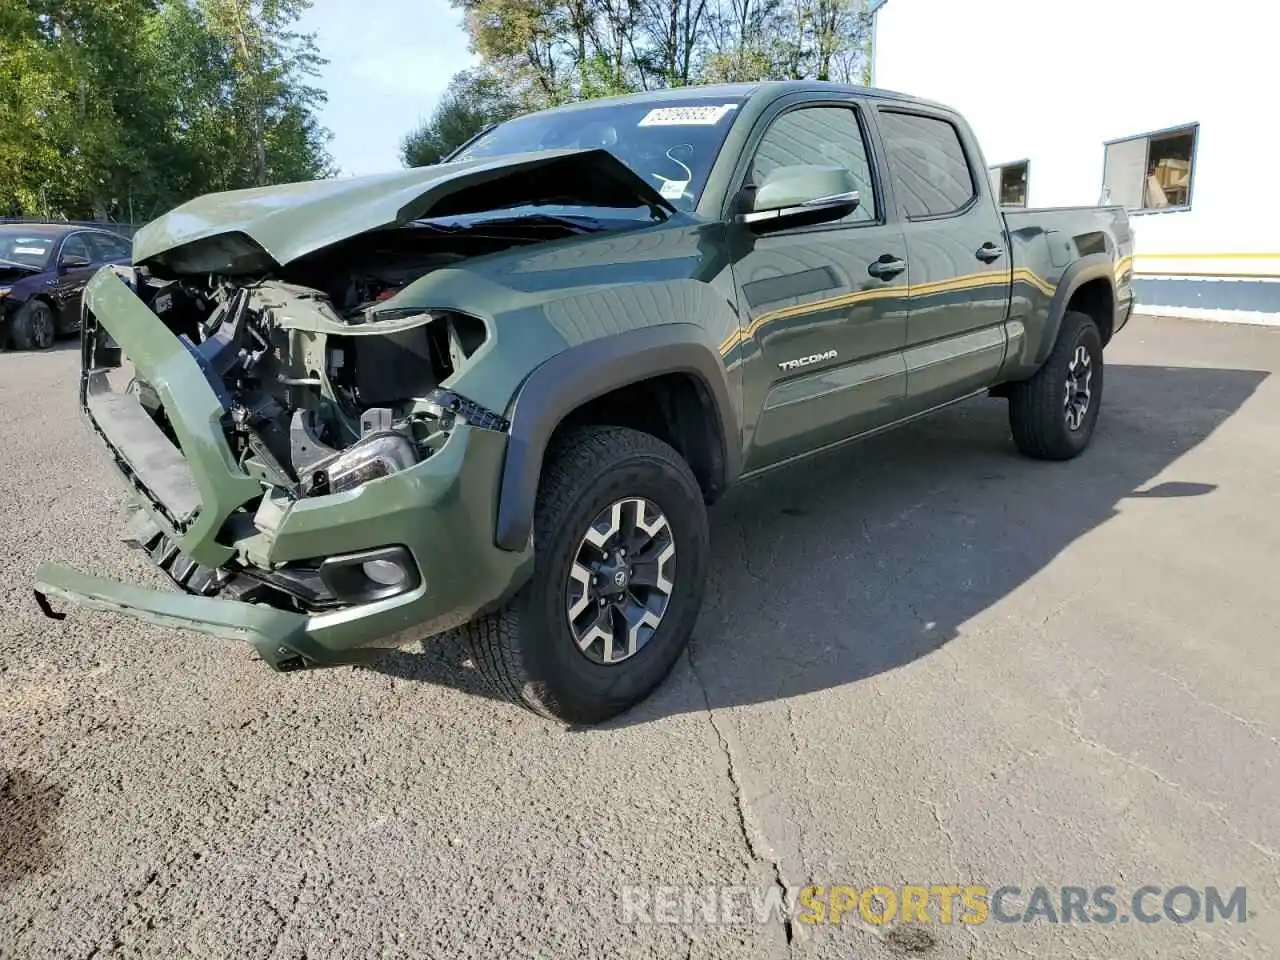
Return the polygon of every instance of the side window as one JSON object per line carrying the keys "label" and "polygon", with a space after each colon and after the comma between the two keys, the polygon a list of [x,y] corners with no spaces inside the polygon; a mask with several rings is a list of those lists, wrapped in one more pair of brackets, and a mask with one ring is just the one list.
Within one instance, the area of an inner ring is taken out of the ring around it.
{"label": "side window", "polygon": [[77,256],[93,262],[95,258],[85,235],[81,234],[73,234],[64,241],[59,257]]}
{"label": "side window", "polygon": [[94,234],[92,240],[98,251],[98,256],[94,259],[103,261],[114,260],[128,260],[131,255],[131,244],[122,237],[105,234]]}
{"label": "side window", "polygon": [[784,113],[775,119],[760,141],[749,174],[751,182],[758,185],[772,171],[780,167],[794,165],[817,165],[842,166],[850,171],[860,196],[859,206],[839,223],[871,222],[876,219],[877,199],[874,194],[868,153],[855,111],[850,107],[801,107]]}
{"label": "side window", "polygon": [[976,187],[956,128],[946,120],[912,114],[884,111],[880,118],[897,203],[906,217],[921,217],[951,214],[965,206],[975,195]]}

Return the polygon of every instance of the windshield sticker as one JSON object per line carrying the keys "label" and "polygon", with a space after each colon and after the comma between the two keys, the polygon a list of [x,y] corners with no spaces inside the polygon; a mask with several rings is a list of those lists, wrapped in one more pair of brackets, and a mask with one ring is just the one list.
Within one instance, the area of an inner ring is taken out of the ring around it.
{"label": "windshield sticker", "polygon": [[665,180],[660,187],[660,194],[664,199],[673,200],[683,198],[688,185],[688,181]]}
{"label": "windshield sticker", "polygon": [[725,116],[737,108],[737,104],[723,104],[714,106],[664,107],[652,109],[639,121],[638,126],[714,126]]}
{"label": "windshield sticker", "polygon": [[16,254],[43,255],[47,252],[47,247],[20,246],[12,248],[12,252]]}

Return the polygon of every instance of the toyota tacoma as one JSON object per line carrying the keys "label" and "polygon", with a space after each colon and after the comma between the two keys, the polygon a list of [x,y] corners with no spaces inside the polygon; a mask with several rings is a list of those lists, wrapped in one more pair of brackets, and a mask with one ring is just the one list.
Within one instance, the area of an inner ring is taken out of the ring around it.
{"label": "toyota tacoma", "polygon": [[486,130],[438,165],[378,175],[240,190],[193,199],[137,232],[131,265],[101,269],[83,293],[81,406],[137,507],[125,539],[146,552],[178,589],[155,590],[45,563],[36,571],[36,601],[56,619],[55,599],[247,643],[276,671],[362,662],[405,642],[459,629],[476,667],[503,696],[566,722],[598,722],[636,704],[661,682],[685,647],[699,610],[709,563],[707,508],[734,483],[986,392],[1007,399],[1013,444],[1030,457],[1064,461],[1087,448],[1103,400],[1104,348],[1132,312],[1132,239],[1122,208],[1000,210],[980,150],[963,118],[943,106],[879,90],[802,81],[693,88],[583,103],[520,117]]}

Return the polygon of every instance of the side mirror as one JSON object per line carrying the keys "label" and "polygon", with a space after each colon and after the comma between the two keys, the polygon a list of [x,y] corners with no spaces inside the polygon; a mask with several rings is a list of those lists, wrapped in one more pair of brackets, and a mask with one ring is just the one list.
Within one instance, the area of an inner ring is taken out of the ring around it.
{"label": "side mirror", "polygon": [[853,176],[846,168],[835,166],[794,165],[776,168],[756,187],[748,210],[739,214],[736,219],[757,229],[776,229],[834,221],[845,217],[858,207],[860,200]]}
{"label": "side mirror", "polygon": [[83,256],[72,254],[65,254],[59,260],[58,267],[62,270],[75,269],[90,266],[91,260]]}

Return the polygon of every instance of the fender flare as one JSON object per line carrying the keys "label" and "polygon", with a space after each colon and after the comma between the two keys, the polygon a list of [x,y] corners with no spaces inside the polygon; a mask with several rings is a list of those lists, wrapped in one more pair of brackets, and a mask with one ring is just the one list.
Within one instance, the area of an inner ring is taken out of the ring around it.
{"label": "fender flare", "polygon": [[1113,305],[1115,301],[1115,270],[1113,258],[1107,253],[1094,253],[1079,259],[1066,268],[1058,284],[1050,304],[1045,336],[1041,342],[1033,361],[1037,368],[1046,361],[1056,342],[1069,302],[1075,291],[1085,283],[1100,278],[1106,279],[1111,289]]}
{"label": "fender flare", "polygon": [[694,377],[706,391],[718,421],[716,425],[723,444],[721,490],[734,480],[741,469],[741,427],[723,362],[701,326],[689,323],[675,323],[637,329],[578,344],[544,361],[525,380],[518,391],[508,418],[511,423],[498,498],[495,541],[499,548],[512,551],[524,550],[530,542],[538,485],[545,451],[556,428],[575,408],[623,386],[668,374],[685,374]]}

